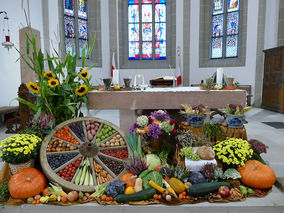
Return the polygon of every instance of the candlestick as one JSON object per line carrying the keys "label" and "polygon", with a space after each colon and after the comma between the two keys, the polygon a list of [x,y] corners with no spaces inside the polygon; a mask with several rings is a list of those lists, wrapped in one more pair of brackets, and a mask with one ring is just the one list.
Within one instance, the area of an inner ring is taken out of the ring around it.
{"label": "candlestick", "polygon": [[217,68],[216,83],[217,84],[222,84],[223,82],[223,68]]}

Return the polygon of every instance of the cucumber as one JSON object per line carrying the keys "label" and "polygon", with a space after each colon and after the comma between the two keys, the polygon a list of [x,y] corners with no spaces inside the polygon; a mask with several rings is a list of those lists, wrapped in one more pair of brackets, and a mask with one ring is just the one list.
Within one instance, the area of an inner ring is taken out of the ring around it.
{"label": "cucumber", "polygon": [[115,200],[118,202],[137,201],[146,200],[152,198],[157,192],[157,190],[153,188],[149,188],[132,194],[120,194],[115,197]]}
{"label": "cucumber", "polygon": [[228,186],[230,189],[231,187],[230,183],[226,182],[213,182],[211,183],[205,183],[193,184],[189,189],[189,195],[195,197],[204,196],[210,193],[218,191],[219,187],[222,186]]}

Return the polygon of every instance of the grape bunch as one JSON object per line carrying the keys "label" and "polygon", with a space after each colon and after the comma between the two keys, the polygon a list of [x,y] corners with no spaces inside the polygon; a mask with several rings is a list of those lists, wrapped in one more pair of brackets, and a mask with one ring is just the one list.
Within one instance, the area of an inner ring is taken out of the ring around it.
{"label": "grape bunch", "polygon": [[185,157],[189,159],[191,159],[195,161],[201,160],[200,159],[199,155],[195,154],[194,151],[193,147],[183,147],[185,148],[181,149],[180,154],[180,156]]}
{"label": "grape bunch", "polygon": [[47,156],[48,163],[50,166],[52,170],[54,170],[65,163],[72,159],[77,155],[79,154],[64,154],[62,155],[51,155]]}

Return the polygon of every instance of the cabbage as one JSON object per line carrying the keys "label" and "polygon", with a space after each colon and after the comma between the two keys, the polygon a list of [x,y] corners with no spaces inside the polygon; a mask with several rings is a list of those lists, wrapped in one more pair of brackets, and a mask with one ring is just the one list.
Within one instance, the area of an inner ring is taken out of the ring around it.
{"label": "cabbage", "polygon": [[109,182],[107,186],[106,191],[105,191],[108,196],[115,197],[120,194],[123,194],[125,189],[126,184],[122,181],[118,180],[114,180],[110,182]]}
{"label": "cabbage", "polygon": [[162,175],[158,172],[154,170],[150,170],[148,169],[144,171],[139,175],[140,179],[141,177],[142,179],[144,189],[152,188],[151,187],[149,183],[150,179],[151,180],[157,184],[157,185],[162,186],[163,186],[163,179]]}
{"label": "cabbage", "polygon": [[161,165],[161,161],[159,157],[157,155],[153,154],[147,154],[146,157],[146,161],[149,166],[149,169],[154,170],[157,166]]}

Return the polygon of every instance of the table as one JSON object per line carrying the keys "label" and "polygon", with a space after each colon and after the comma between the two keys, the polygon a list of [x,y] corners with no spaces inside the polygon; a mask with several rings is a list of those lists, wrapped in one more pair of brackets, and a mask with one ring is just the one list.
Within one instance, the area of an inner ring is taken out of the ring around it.
{"label": "table", "polygon": [[120,127],[125,133],[136,120],[137,115],[135,113],[136,110],[143,109],[180,109],[180,104],[196,105],[201,104],[209,107],[207,108],[224,108],[228,104],[239,104],[245,107],[246,99],[246,90],[202,90],[198,87],[173,87],[169,88],[146,88],[145,90],[127,91],[93,91],[89,92],[88,97],[90,105],[90,109],[120,109]]}

